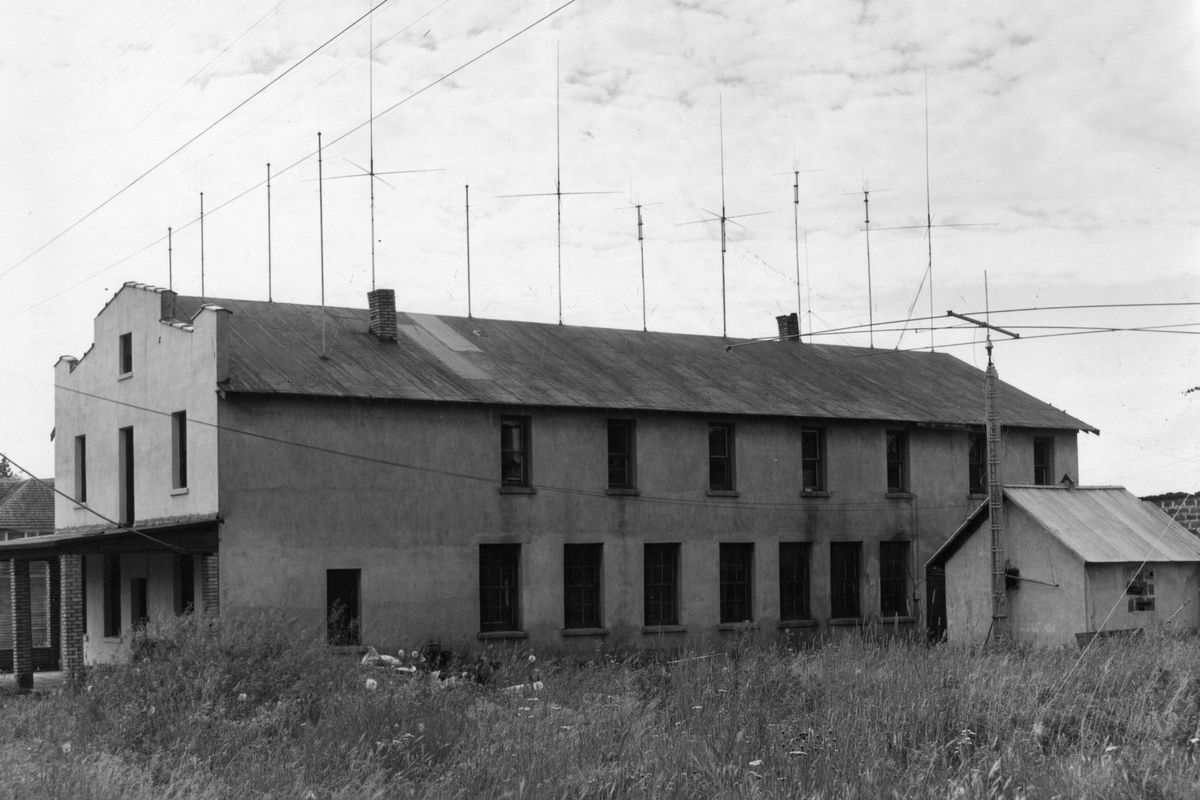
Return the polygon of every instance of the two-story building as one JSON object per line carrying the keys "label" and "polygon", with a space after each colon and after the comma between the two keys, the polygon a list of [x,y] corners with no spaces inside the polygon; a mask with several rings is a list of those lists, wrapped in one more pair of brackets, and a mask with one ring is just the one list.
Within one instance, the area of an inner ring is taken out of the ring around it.
{"label": "two-story building", "polygon": [[[432,638],[451,648],[493,639],[523,639],[540,649],[592,649],[598,642],[633,646],[696,645],[741,631],[809,636],[876,622],[911,631],[925,620],[921,566],[978,505],[985,485],[983,373],[948,354],[809,344],[792,335],[748,345],[718,337],[398,313],[390,289],[371,292],[368,310],[188,296],[131,282],[96,317],[94,345],[80,358],[62,357],[56,367],[56,478],[71,499],[58,498],[56,533],[42,546],[79,564],[64,567],[64,638],[72,602],[81,606],[83,647],[89,662],[120,658],[138,621],[193,608],[210,610],[288,609],[302,624],[327,626],[331,642],[413,647]],[[1090,426],[1006,384],[1000,392],[1005,476],[1022,483],[1049,483],[1078,471],[1076,435]],[[66,600],[78,572],[83,590],[77,601]]]}

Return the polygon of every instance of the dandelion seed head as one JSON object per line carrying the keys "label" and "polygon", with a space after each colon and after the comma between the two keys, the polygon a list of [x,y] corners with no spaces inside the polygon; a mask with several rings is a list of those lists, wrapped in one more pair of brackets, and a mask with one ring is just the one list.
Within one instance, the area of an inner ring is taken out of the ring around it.
{"label": "dandelion seed head", "polygon": [[528,663],[532,664],[536,662],[537,659],[535,655],[531,653],[528,657]]}
{"label": "dandelion seed head", "polygon": [[540,691],[544,689],[544,683],[540,680],[533,682],[532,688],[536,691]]}
{"label": "dandelion seed head", "polygon": [[70,741],[62,743],[61,748],[63,754],[70,754],[72,751],[72,745]]}
{"label": "dandelion seed head", "polygon": [[245,702],[248,700],[248,696],[246,692],[241,692],[238,696],[238,702]]}
{"label": "dandelion seed head", "polygon": [[756,759],[749,762],[749,767],[757,767],[763,764],[763,759]]}
{"label": "dandelion seed head", "polygon": [[377,680],[373,678],[367,678],[365,682],[365,688],[369,691],[373,691],[377,690],[378,686]]}

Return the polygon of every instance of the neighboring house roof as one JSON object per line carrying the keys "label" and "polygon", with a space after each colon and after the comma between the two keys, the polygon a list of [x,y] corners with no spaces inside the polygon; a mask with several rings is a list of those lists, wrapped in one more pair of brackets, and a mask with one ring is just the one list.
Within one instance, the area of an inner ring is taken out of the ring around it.
{"label": "neighboring house roof", "polygon": [[[974,425],[984,422],[984,373],[951,355],[793,342],[767,342],[726,350],[726,345],[746,341],[709,336],[404,313],[397,313],[399,342],[382,342],[368,332],[368,310],[179,296],[175,313],[188,321],[206,302],[230,310],[228,391],[235,392],[535,406],[549,406]],[[1005,425],[1095,431],[1091,426],[1013,387],[1000,386],[1001,420]]]}
{"label": "neighboring house roof", "polygon": [[[1094,487],[1010,486],[1004,488],[1004,500],[1026,512],[1085,563],[1200,562],[1200,540],[1155,506],[1142,501],[1122,487]],[[988,505],[985,501],[926,563],[943,565],[973,533],[980,529],[989,516]]]}
{"label": "neighboring house roof", "polygon": [[0,531],[11,531],[24,533],[30,535],[50,533],[54,532],[54,503],[53,480],[28,479],[12,482],[0,483]]}

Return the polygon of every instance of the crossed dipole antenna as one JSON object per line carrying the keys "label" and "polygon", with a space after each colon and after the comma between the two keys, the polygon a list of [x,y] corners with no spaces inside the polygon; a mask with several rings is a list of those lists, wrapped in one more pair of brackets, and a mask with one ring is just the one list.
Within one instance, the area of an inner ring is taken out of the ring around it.
{"label": "crossed dipole antenna", "polygon": [[556,135],[556,159],[555,190],[551,192],[512,194],[497,196],[502,198],[555,197],[557,210],[557,283],[558,305],[558,324],[563,325],[562,280],[562,197],[570,195],[588,195],[615,194],[611,191],[582,191],[566,192],[562,191],[561,167],[561,91],[560,68],[560,50],[556,44],[556,115],[555,119]]}
{"label": "crossed dipole antenna", "polygon": [[720,176],[721,210],[720,214],[701,208],[709,216],[703,219],[680,223],[679,225],[699,224],[717,221],[720,225],[721,279],[722,314],[722,337],[727,339],[726,263],[727,241],[727,223],[732,222],[740,227],[746,227],[735,221],[739,218],[774,213],[769,211],[753,212],[734,215],[727,214],[725,195],[725,177],[723,123],[723,98],[719,97]]}

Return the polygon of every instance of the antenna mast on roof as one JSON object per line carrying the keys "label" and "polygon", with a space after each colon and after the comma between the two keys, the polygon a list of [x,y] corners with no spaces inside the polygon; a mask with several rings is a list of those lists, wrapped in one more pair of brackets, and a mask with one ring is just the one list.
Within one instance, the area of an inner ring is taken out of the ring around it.
{"label": "antenna mast on roof", "polygon": [[204,248],[204,202],[203,204],[204,193],[200,191],[200,261],[201,293],[202,298],[206,296],[205,287],[205,271]]}
{"label": "antenna mast on roof", "polygon": [[736,215],[728,215],[726,210],[725,195],[725,182],[723,120],[723,96],[719,95],[719,122],[721,211],[719,215],[704,209],[710,216],[709,218],[680,224],[695,224],[703,222],[720,221],[721,269],[722,323],[722,337],[727,339],[726,267],[726,260],[727,242],[726,223],[737,218],[766,214],[772,212],[754,212]]}
{"label": "antenna mast on roof", "polygon": [[644,241],[642,208],[648,205],[660,205],[661,203],[640,204],[636,199],[631,199],[632,205],[616,209],[621,210],[632,208],[636,210],[637,228],[637,237],[639,245],[640,256],[643,332],[647,330],[647,307],[645,274]]}
{"label": "antenna mast on roof", "polygon": [[[869,196],[872,191],[890,191],[886,189],[871,190],[864,177],[862,193],[864,205],[864,225],[866,248],[866,258],[868,293],[869,346],[874,349],[873,334],[873,290],[871,266],[869,231],[870,233]],[[856,195],[860,192],[849,192],[842,195]]]}
{"label": "antenna mast on roof", "polygon": [[376,271],[375,262],[376,246],[375,223],[375,196],[374,187],[375,183],[374,162],[373,130],[374,126],[373,99],[373,11],[370,5],[373,0],[368,0],[369,9],[368,16],[369,48],[368,54],[369,74],[369,161],[368,166],[370,193],[371,278],[371,288],[373,292],[376,288]]}
{"label": "antenna mast on roof", "polygon": [[593,191],[563,192],[561,178],[561,91],[560,68],[560,47],[556,43],[556,166],[555,191],[551,193],[533,193],[505,195],[499,197],[508,198],[548,196],[555,196],[557,206],[557,248],[558,324],[563,325],[562,280],[562,199],[564,195],[580,195],[613,194],[609,191]]}
{"label": "antenna mast on roof", "polygon": [[[815,172],[819,170],[812,169],[800,171],[794,162],[793,167],[794,184],[793,188],[794,220],[795,258],[797,309],[797,340],[803,340],[800,336],[800,321],[803,315],[801,299],[800,260],[800,230],[798,222],[799,216],[799,173],[804,172]],[[805,234],[805,244],[807,248],[807,239]]]}
{"label": "antenna mast on roof", "polygon": [[173,291],[173,267],[172,244],[172,229],[169,225],[168,230],[168,289]]}
{"label": "antenna mast on roof", "polygon": [[323,211],[323,164],[322,155],[321,132],[317,131],[318,145],[318,184],[319,206],[320,278],[321,320],[321,358],[327,358],[325,331],[325,295],[324,262]]}
{"label": "antenna mast on roof", "polygon": [[471,270],[470,257],[470,223],[469,184],[464,186],[465,192],[465,211],[466,233],[466,256],[467,288],[468,318],[473,317],[472,310]]}
{"label": "antenna mast on roof", "polygon": [[270,163],[266,163],[267,173],[267,244],[268,266],[268,301],[272,302],[272,252],[271,229],[271,174]]}

